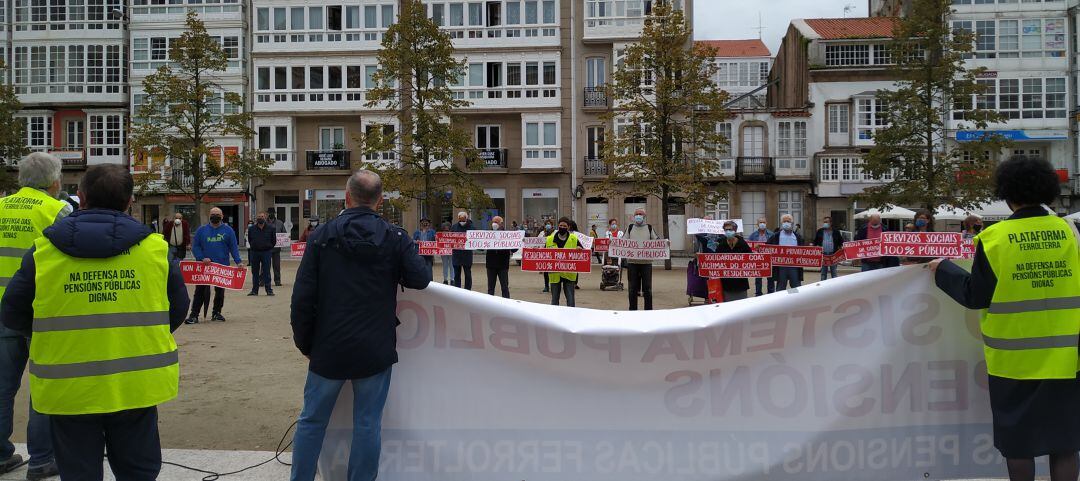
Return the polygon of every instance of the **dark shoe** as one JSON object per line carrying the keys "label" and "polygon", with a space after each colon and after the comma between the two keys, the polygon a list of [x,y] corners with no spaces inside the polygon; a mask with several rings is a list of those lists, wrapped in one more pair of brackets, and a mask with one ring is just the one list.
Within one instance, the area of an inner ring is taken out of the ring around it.
{"label": "dark shoe", "polygon": [[211,318],[211,321],[224,322],[227,320],[219,313],[214,313]]}
{"label": "dark shoe", "polygon": [[545,293],[549,293],[550,291],[550,289],[545,287],[542,292]]}
{"label": "dark shoe", "polygon": [[26,477],[27,481],[34,481],[41,480],[59,475],[59,471],[55,462],[51,462],[47,464],[39,467],[30,467],[27,472]]}
{"label": "dark shoe", "polygon": [[21,455],[17,454],[13,454],[12,456],[0,463],[0,474],[9,472],[17,468],[23,464],[23,459]]}
{"label": "dark shoe", "polygon": [[280,282],[275,282],[275,286],[280,287],[284,285]]}
{"label": "dark shoe", "polygon": [[191,316],[184,321],[185,324],[195,324],[199,323],[197,316]]}
{"label": "dark shoe", "polygon": [[249,292],[248,296],[257,296],[258,294],[258,292],[256,291],[252,291],[250,292]]}
{"label": "dark shoe", "polygon": [[266,292],[266,296],[275,296],[274,292],[271,290],[267,290]]}

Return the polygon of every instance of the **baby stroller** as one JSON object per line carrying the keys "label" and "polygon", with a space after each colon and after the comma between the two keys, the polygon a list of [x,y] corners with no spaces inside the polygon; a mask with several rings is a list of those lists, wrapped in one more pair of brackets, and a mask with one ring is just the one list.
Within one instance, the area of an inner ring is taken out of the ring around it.
{"label": "baby stroller", "polygon": [[609,289],[622,291],[625,288],[621,280],[621,276],[622,270],[621,266],[610,257],[605,255],[605,262],[602,268],[602,274],[600,286],[600,290],[604,291]]}

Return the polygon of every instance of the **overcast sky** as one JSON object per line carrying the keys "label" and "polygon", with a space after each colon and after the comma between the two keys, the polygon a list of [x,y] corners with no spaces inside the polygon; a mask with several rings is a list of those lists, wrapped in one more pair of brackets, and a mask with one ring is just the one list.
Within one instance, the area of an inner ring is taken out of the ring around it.
{"label": "overcast sky", "polygon": [[[792,19],[801,18],[843,18],[846,5],[854,7],[847,16],[862,17],[867,16],[868,0],[694,0],[695,38],[700,40],[713,39],[745,39],[762,37],[774,56]],[[761,36],[758,30],[759,24],[765,27]]]}

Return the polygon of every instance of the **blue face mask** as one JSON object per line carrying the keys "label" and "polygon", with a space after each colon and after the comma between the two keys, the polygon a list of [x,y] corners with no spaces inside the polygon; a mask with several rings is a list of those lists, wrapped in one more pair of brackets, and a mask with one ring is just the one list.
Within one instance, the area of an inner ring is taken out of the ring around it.
{"label": "blue face mask", "polygon": [[828,229],[830,228],[830,224],[828,223],[824,223],[823,226],[824,229]]}
{"label": "blue face mask", "polygon": [[792,227],[792,223],[788,222],[784,222],[783,224],[782,222],[782,229],[786,231],[791,231],[793,226]]}
{"label": "blue face mask", "polygon": [[640,224],[644,223],[644,216],[640,215],[635,215],[634,217],[635,223]]}
{"label": "blue face mask", "polygon": [[926,227],[928,223],[926,220],[922,219],[918,219],[915,224],[918,228]]}
{"label": "blue face mask", "polygon": [[735,231],[731,230],[725,230],[724,232],[726,237],[734,237],[736,233]]}

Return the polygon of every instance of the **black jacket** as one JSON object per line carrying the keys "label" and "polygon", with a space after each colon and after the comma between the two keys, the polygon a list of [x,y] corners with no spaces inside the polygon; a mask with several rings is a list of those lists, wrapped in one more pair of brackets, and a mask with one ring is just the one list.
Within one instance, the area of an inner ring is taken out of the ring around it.
{"label": "black jacket", "polygon": [[518,250],[514,249],[493,249],[485,251],[485,264],[487,269],[505,270],[509,269],[511,257]]}
{"label": "black jacket", "polygon": [[[777,229],[765,244],[772,245],[779,245],[780,236],[783,231],[782,229]],[[799,246],[805,245],[804,240],[798,233],[793,232]],[[800,267],[797,268],[793,267],[784,267],[798,270],[800,280],[803,280],[804,269]],[[774,278],[778,276],[778,269],[781,267],[773,267],[773,276]]]}
{"label": "black jacket", "polygon": [[[725,254],[732,253],[753,253],[752,249],[746,241],[742,237],[737,235],[734,247],[730,246],[725,235],[720,237],[716,252]],[[745,291],[749,290],[749,280],[745,278],[724,278],[720,280],[724,291]]]}
{"label": "black jacket", "polygon": [[[831,254],[842,250],[844,241],[843,237],[839,230],[835,229],[831,229],[831,231],[833,240],[834,252],[825,254]],[[825,229],[820,228],[815,232],[815,237],[811,245],[822,247],[824,246],[824,235]]]}
{"label": "black jacket", "polygon": [[320,376],[331,379],[353,379],[369,377],[385,370],[398,360],[396,351],[397,299],[399,285],[412,289],[425,289],[431,280],[431,272],[423,258],[418,255],[417,247],[405,230],[392,226],[369,208],[351,208],[313,232],[308,238],[307,247],[296,277],[291,306],[291,321],[295,344],[302,353],[310,357],[309,369]]}
{"label": "black jacket", "polygon": [[[900,261],[898,257],[892,256],[886,256],[881,258],[881,260],[883,267],[895,267],[900,265]],[[865,225],[858,229],[855,236],[855,241],[866,240],[868,237],[867,230],[868,232],[868,225]],[[883,223],[882,226],[882,232],[888,232],[888,230]],[[866,262],[866,260],[861,260],[861,262]]]}
{"label": "black jacket", "polygon": [[269,251],[273,250],[276,244],[276,232],[273,226],[268,223],[260,229],[257,223],[249,227],[247,232],[248,246],[252,251],[261,252]]}
{"label": "black jacket", "polygon": [[[474,258],[473,251],[467,250],[454,250],[452,256],[452,264],[455,266],[472,266]],[[450,230],[452,232],[466,232],[474,229],[472,220],[468,220],[465,226],[463,227],[457,222],[453,223]]]}
{"label": "black jacket", "polygon": [[[151,228],[121,212],[101,209],[77,211],[44,230],[43,235],[48,238],[57,249],[70,256],[80,258],[106,258],[113,257],[139,243],[152,234]],[[34,316],[33,303],[36,292],[35,278],[36,268],[32,249],[24,255],[21,267],[10,280],[0,306],[0,318],[5,326],[30,336]],[[168,298],[171,330],[175,331],[184,321],[190,301],[177,261],[170,261],[165,293],[146,293],[150,295],[164,295]]]}

